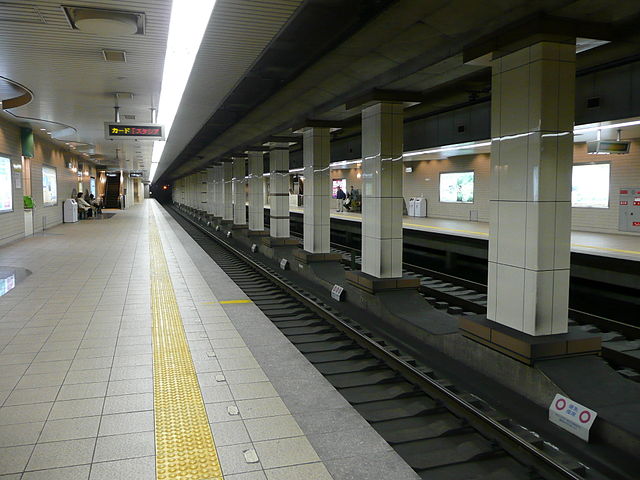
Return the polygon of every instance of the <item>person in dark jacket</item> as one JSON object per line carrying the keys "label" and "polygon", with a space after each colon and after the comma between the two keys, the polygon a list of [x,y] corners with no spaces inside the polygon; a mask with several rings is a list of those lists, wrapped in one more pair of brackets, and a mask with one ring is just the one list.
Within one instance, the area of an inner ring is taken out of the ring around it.
{"label": "person in dark jacket", "polygon": [[342,190],[340,186],[339,185],[336,192],[337,206],[337,212],[343,212],[344,210],[344,200],[346,199],[346,195],[344,191]]}

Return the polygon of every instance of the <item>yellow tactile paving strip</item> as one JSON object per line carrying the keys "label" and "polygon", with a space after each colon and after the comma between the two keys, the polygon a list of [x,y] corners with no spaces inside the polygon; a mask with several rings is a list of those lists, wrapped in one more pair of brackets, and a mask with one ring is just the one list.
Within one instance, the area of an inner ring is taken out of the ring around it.
{"label": "yellow tactile paving strip", "polygon": [[153,346],[153,370],[156,458],[156,475],[158,480],[217,480],[223,477],[202,396],[184,329],[161,240],[154,217],[150,216],[151,297],[153,328],[152,334]]}

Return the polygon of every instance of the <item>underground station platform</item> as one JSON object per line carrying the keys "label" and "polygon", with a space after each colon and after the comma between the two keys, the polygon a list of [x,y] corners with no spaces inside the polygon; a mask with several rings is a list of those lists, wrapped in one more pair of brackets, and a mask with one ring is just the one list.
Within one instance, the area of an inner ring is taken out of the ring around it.
{"label": "underground station platform", "polygon": [[[533,468],[541,478],[553,478],[563,469],[576,478],[631,478],[640,439],[640,382],[602,353],[608,336],[574,322],[567,337],[532,342],[461,308],[446,308],[420,290],[426,278],[406,271],[403,283],[375,283],[350,268],[350,254],[302,255],[297,242],[266,242],[267,237],[173,206],[150,200],[106,218],[59,226],[0,248],[0,266],[12,285],[0,299],[2,394],[0,412],[0,479],[69,478],[111,479],[116,478],[338,479],[367,478],[529,478]],[[597,412],[588,445],[547,421],[549,402],[559,393]],[[102,248],[90,251],[82,246],[98,237]],[[337,296],[333,285],[344,286]]]}

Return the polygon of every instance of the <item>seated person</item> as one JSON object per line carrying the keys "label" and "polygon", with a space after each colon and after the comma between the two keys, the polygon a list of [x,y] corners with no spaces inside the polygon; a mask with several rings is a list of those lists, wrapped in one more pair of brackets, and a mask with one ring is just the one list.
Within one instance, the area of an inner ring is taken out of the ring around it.
{"label": "seated person", "polygon": [[87,217],[88,213],[91,209],[91,205],[84,200],[82,192],[77,194],[76,202],[78,206],[79,217],[83,217],[81,216]]}
{"label": "seated person", "polygon": [[101,209],[102,209],[101,203],[99,199],[95,198],[93,194],[89,194],[89,201],[88,203],[93,207],[97,214],[98,213],[102,213]]}

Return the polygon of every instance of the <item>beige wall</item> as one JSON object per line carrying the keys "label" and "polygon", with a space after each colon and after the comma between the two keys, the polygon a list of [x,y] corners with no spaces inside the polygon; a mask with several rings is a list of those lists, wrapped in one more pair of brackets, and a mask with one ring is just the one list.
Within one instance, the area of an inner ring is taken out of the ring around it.
{"label": "beige wall", "polygon": [[586,143],[576,144],[574,151],[574,163],[605,162],[610,162],[610,184],[609,209],[589,208],[572,208],[572,229],[577,230],[603,232],[618,232],[618,201],[619,189],[623,187],[640,187],[640,141],[633,141],[628,155],[587,155]]}
{"label": "beige wall", "polygon": [[[440,160],[405,162],[406,167],[413,166],[413,172],[404,174],[404,193],[405,201],[412,197],[424,195],[428,202],[428,217],[469,220],[476,210],[478,220],[488,222],[488,215],[490,160],[490,154],[480,154],[454,157]],[[573,230],[608,232],[618,232],[618,190],[622,187],[640,187],[640,142],[633,141],[629,155],[607,155],[597,156],[586,154],[586,143],[574,144],[574,163],[596,162],[611,162],[610,184],[610,200],[608,209],[580,208],[572,208],[572,226]],[[475,171],[474,204],[443,203],[439,202],[439,177],[441,172],[460,172],[463,171]],[[361,180],[357,178],[358,168],[331,170],[332,179],[347,178],[347,190],[352,184],[356,188],[361,188]]]}
{"label": "beige wall", "polygon": [[[15,188],[15,181],[12,177],[13,205],[13,212],[0,213],[0,244],[6,243],[23,237],[24,233],[23,192],[22,188],[18,189]],[[11,124],[0,118],[0,155],[10,158],[13,170],[13,164],[21,164],[21,156],[20,133],[19,127]]]}
{"label": "beige wall", "polygon": [[[31,160],[31,177],[32,197],[34,202],[33,217],[34,232],[42,231],[43,221],[46,229],[62,222],[63,201],[70,197],[73,190],[78,188],[78,178],[76,173],[67,168],[67,163],[74,159],[82,163],[80,156],[61,149],[56,146],[46,137],[35,132],[35,147],[34,156]],[[13,212],[4,213],[0,214],[0,244],[23,238],[24,234],[23,184],[19,190],[15,184],[15,179],[12,179],[13,199]],[[11,158],[13,164],[21,164],[21,154],[20,131],[19,127],[0,118],[0,153]],[[42,169],[43,165],[56,168],[58,205],[43,207],[42,178]],[[88,176],[86,182],[88,188]]]}

